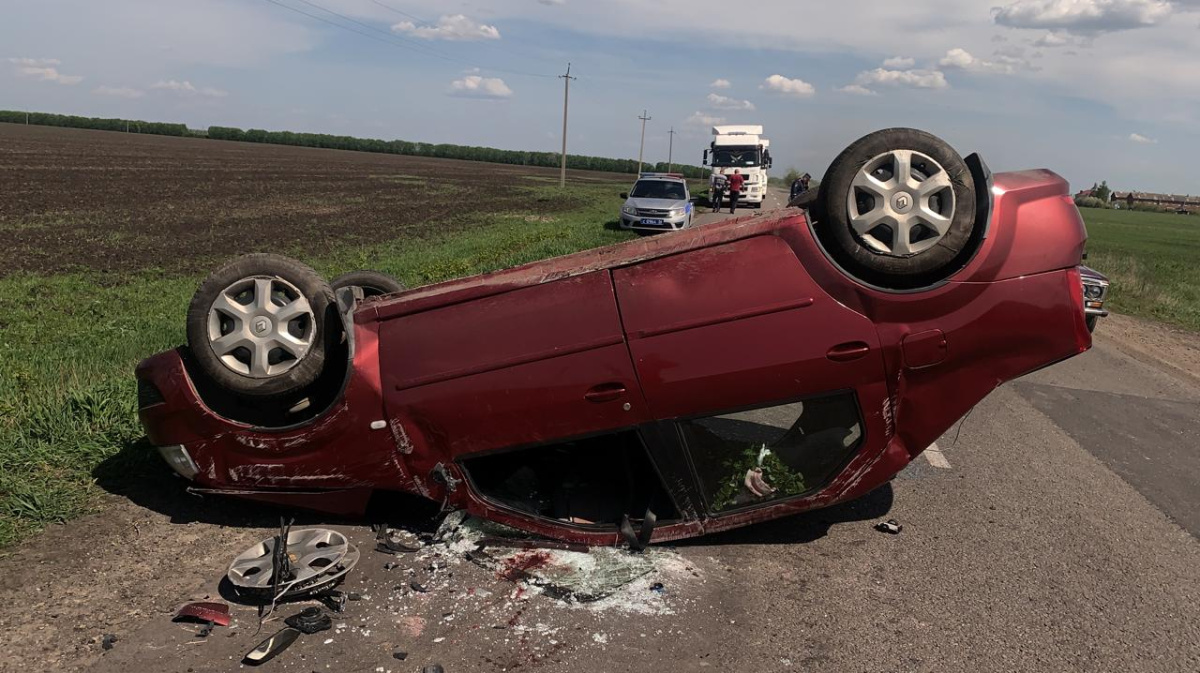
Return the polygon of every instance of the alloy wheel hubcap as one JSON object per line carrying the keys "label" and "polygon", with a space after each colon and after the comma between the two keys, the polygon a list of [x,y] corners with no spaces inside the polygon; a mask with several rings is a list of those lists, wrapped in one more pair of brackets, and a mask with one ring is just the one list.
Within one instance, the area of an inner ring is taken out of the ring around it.
{"label": "alloy wheel hubcap", "polygon": [[309,303],[296,286],[278,277],[253,277],[238,280],[223,290],[209,308],[209,344],[224,366],[236,373],[253,378],[267,378],[279,375],[291,369],[307,355],[313,344],[315,328],[314,313]]}
{"label": "alloy wheel hubcap", "polygon": [[911,150],[892,150],[878,155],[866,162],[854,177],[847,198],[847,205],[851,227],[856,237],[874,252],[891,256],[906,257],[928,250],[948,234],[955,210],[955,196],[952,182],[944,167],[927,155]]}

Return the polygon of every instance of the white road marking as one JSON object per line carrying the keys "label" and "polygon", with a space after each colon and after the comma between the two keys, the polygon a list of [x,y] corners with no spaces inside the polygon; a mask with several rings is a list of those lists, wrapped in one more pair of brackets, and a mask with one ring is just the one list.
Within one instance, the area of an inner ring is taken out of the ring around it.
{"label": "white road marking", "polygon": [[922,453],[933,467],[943,469],[951,469],[951,465],[935,442]]}

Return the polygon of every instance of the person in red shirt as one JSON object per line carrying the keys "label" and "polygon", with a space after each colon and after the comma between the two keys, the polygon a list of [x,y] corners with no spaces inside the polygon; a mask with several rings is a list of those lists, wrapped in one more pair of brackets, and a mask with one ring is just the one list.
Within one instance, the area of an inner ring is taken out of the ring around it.
{"label": "person in red shirt", "polygon": [[738,201],[745,179],[740,173],[740,169],[735,169],[734,174],[729,177],[729,192],[728,196],[730,204],[730,214],[735,213]]}

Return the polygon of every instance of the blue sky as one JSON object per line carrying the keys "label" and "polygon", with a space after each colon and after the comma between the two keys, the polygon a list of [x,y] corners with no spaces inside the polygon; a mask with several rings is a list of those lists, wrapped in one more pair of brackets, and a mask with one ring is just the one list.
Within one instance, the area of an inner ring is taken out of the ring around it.
{"label": "blue sky", "polygon": [[675,158],[697,163],[712,122],[763,123],[780,173],[790,165],[819,175],[842,147],[868,131],[889,126],[915,126],[941,135],[963,152],[980,151],[995,170],[1049,166],[1080,187],[1105,178],[1116,188],[1200,193],[1191,157],[1200,154],[1200,0],[913,0],[905,3],[850,0],[828,3],[769,0],[734,5],[723,0],[462,0],[441,3],[372,0],[4,0],[6,20],[0,27],[0,107],[184,122],[199,128],[213,124],[557,151],[561,132],[562,70],[572,61],[570,152],[636,158],[642,109],[648,109],[646,160],[666,160],[669,128],[675,128]]}

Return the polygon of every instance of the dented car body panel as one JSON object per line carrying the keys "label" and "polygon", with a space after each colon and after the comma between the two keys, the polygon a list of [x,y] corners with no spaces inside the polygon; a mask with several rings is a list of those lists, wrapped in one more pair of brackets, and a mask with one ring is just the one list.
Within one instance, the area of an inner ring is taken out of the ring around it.
{"label": "dented car body panel", "polygon": [[393,294],[358,304],[349,318],[353,357],[345,388],[328,409],[296,428],[259,428],[218,414],[203,400],[179,351],[144,360],[136,375],[159,390],[163,399],[138,411],[152,444],[181,447],[195,464],[195,489],[345,513],[362,508],[372,490],[405,491],[547,537],[598,545],[621,543],[620,519],[641,520],[648,510],[658,518],[651,540],[664,541],[737,527],[856,498],[885,483],[1001,383],[1089,349],[1078,269],[1087,235],[1063,179],[1046,170],[994,175],[989,228],[977,253],[949,280],[917,292],[887,292],[848,278],[825,254],[804,214],[744,218]]}

